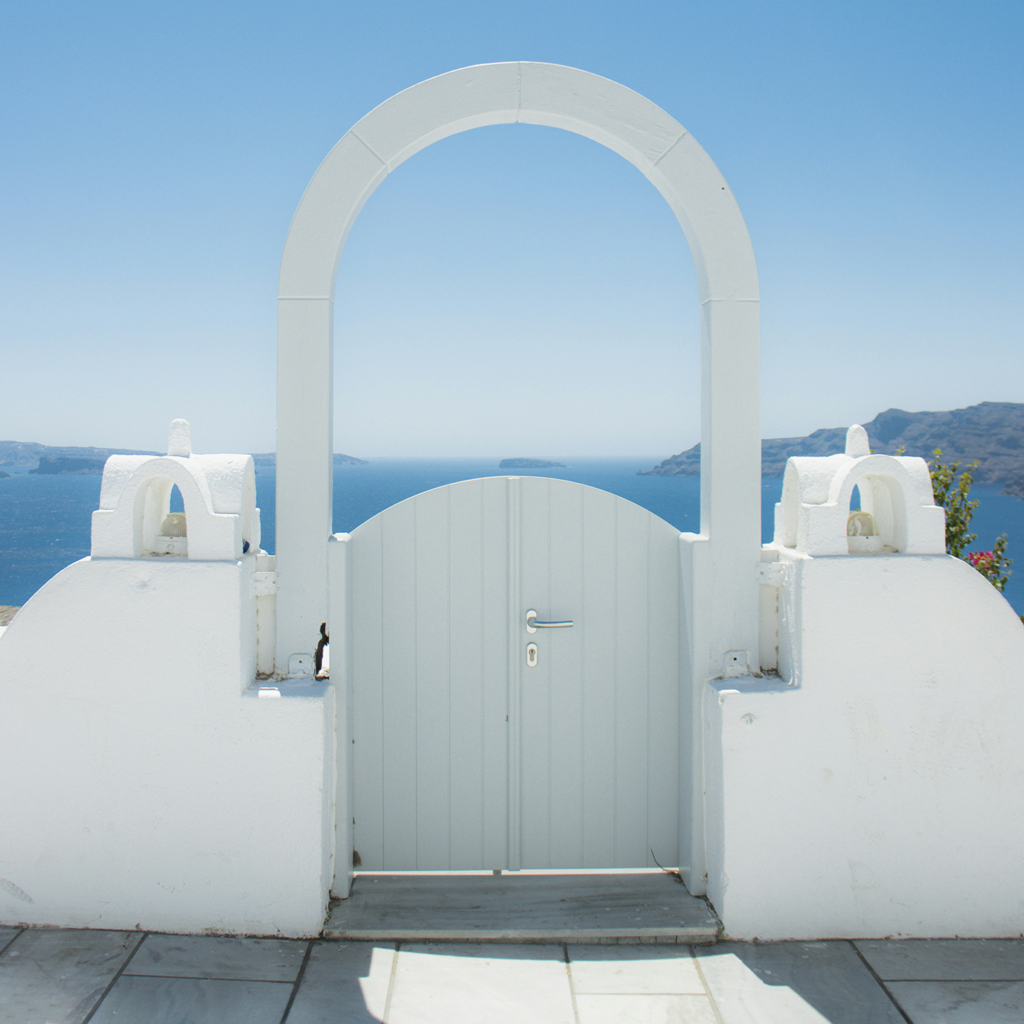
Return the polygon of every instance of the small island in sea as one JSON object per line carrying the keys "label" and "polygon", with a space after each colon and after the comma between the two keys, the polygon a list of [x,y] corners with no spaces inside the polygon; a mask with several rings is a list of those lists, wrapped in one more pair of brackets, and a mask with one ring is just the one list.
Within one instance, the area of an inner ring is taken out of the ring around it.
{"label": "small island in sea", "polygon": [[[334,453],[333,458],[333,462],[334,466],[347,465],[367,465],[366,461],[353,456],[341,453]],[[256,467],[264,466],[271,467],[276,466],[276,453],[263,453],[259,454],[252,454]]]}
{"label": "small island in sea", "polygon": [[41,455],[37,467],[28,470],[29,474],[44,475],[101,475],[106,461],[104,458],[77,458],[61,456],[54,457]]}
{"label": "small island in sea", "polygon": [[566,468],[564,464],[559,462],[533,458],[510,458],[501,460],[499,464],[499,469],[530,469],[553,468]]}

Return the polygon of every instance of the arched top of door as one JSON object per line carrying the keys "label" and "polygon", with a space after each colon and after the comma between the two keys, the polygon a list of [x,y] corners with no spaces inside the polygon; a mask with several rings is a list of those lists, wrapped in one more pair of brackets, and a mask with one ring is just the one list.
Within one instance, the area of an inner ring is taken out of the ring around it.
{"label": "arched top of door", "polygon": [[337,268],[347,236],[366,200],[392,170],[422,149],[439,140],[473,128],[504,123],[525,123],[561,128],[592,139],[623,156],[651,181],[672,209],[685,234],[693,256],[701,300],[758,300],[758,284],[753,250],[739,207],[718,168],[683,126],[653,102],[621,84],[578,69],[545,63],[514,62],[474,66],[452,71],[410,87],[380,104],[346,133],[321,164],[302,197],[285,244],[278,291],[281,299],[333,299]]}

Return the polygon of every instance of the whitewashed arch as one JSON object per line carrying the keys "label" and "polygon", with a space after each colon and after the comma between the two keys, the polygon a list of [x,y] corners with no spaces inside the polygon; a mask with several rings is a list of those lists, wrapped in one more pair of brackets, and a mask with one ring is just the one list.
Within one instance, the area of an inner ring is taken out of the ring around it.
{"label": "whitewashed arch", "polygon": [[359,121],[335,146],[315,173],[298,207],[285,244],[279,283],[278,413],[277,460],[278,669],[285,669],[292,653],[309,653],[327,616],[327,541],[332,529],[333,301],[336,272],[347,235],[367,199],[393,169],[431,143],[472,128],[502,123],[527,123],[567,129],[609,147],[637,167],[664,196],[686,235],[695,264],[702,312],[702,400],[701,535],[689,563],[692,586],[700,592],[700,609],[691,611],[698,647],[694,669],[701,676],[718,664],[726,650],[757,651],[757,589],[753,579],[760,535],[759,330],[757,272],[751,244],[740,210],[721,173],[684,127],[654,103],[622,85],[581,70],[549,64],[516,62],[466,67],[420,83],[390,98]]}

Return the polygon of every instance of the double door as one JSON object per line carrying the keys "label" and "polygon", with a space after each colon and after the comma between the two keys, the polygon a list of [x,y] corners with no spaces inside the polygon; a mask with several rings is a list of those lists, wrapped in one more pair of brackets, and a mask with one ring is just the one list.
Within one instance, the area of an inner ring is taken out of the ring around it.
{"label": "double door", "polygon": [[679,534],[670,524],[622,498],[578,483],[541,478],[496,477],[450,484],[403,501],[360,526],[351,535],[352,639],[353,839],[363,870],[422,870],[640,867],[678,863],[680,770],[679,620]]}

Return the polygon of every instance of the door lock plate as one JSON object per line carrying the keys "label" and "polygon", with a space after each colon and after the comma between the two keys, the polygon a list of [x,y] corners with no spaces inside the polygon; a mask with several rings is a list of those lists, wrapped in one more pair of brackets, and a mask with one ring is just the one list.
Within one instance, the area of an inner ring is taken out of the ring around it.
{"label": "door lock plate", "polygon": [[538,646],[534,643],[527,644],[526,653],[526,659],[528,667],[532,668],[537,666],[538,652]]}

